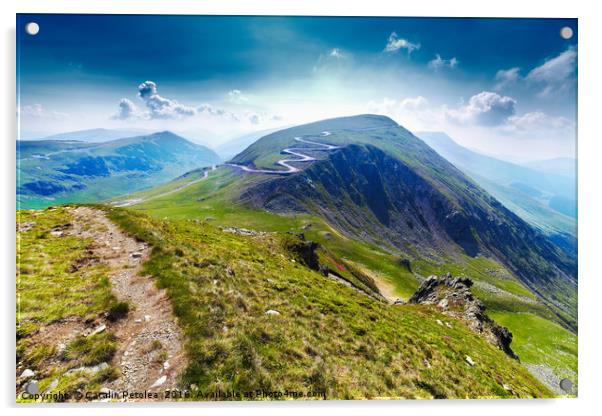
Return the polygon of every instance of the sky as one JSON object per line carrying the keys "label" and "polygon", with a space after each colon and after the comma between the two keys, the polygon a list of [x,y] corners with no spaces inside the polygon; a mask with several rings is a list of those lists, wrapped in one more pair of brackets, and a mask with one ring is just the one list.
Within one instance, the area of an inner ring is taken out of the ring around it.
{"label": "sky", "polygon": [[[412,131],[444,131],[465,147],[517,162],[558,157],[576,157],[577,19],[540,19],[283,17],[87,15],[42,15],[22,14],[17,17],[17,63],[19,138],[37,138],[58,133],[95,128],[169,130],[213,147],[240,135],[333,117],[369,113],[386,115]],[[25,33],[26,23],[37,22],[41,30],[34,36]],[[572,28],[572,37],[561,36],[561,28]]]}

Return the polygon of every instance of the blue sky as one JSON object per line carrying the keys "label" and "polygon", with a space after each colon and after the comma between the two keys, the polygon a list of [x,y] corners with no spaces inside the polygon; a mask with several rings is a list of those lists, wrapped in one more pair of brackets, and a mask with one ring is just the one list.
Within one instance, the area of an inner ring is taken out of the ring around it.
{"label": "blue sky", "polygon": [[[516,160],[575,155],[577,24],[576,19],[501,19],[262,17],[86,15],[18,15],[18,73],[20,100],[20,134],[25,138],[95,127],[169,129],[212,146],[241,134],[330,117],[370,112],[388,115],[412,130],[443,130],[465,146]],[[32,37],[22,29],[31,20],[40,24],[40,32]],[[572,39],[562,39],[559,31],[565,26],[573,29]]]}

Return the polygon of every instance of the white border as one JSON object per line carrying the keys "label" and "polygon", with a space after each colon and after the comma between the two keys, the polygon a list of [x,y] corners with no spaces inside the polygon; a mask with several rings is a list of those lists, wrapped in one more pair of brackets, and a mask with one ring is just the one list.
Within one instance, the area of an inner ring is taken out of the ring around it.
{"label": "white border", "polygon": [[[97,2],[76,0],[4,0],[0,5],[3,34],[1,65],[2,98],[0,102],[3,128],[2,153],[4,172],[2,184],[2,212],[3,236],[0,249],[4,271],[4,318],[2,322],[2,376],[0,393],[3,405],[25,414],[82,414],[82,409],[69,406],[43,408],[14,406],[14,290],[15,144],[15,13],[82,13],[179,14],[353,15],[515,17],[579,17],[579,258],[579,311],[579,398],[570,400],[510,401],[370,402],[264,403],[204,403],[185,407],[164,405],[128,406],[127,413],[151,415],[169,413],[272,414],[304,415],[308,412],[362,414],[371,411],[393,414],[416,413],[500,415],[529,413],[550,415],[589,414],[595,409],[602,388],[600,359],[602,340],[600,333],[602,278],[601,213],[602,201],[600,197],[601,159],[601,66],[599,41],[602,37],[602,21],[593,1],[562,1],[528,2],[524,0],[503,0],[496,2],[462,0],[446,1],[422,0],[409,2],[376,0],[357,2],[350,0],[195,0],[106,0]],[[87,406],[86,414],[122,413],[124,409]]]}

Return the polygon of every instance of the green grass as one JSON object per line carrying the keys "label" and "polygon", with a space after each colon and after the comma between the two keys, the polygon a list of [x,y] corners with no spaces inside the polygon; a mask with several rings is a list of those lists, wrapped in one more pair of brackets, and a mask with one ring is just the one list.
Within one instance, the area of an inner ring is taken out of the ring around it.
{"label": "green grass", "polygon": [[[80,336],[61,353],[56,345],[43,337],[37,337],[41,329],[50,334],[57,330],[55,326],[72,319],[77,322],[93,321],[99,316],[114,310],[123,312],[123,308],[112,293],[106,267],[98,262],[82,260],[90,258],[88,248],[93,241],[68,235],[66,230],[62,236],[53,235],[51,231],[58,226],[67,226],[73,221],[67,208],[59,207],[40,211],[17,211],[17,225],[30,230],[17,232],[17,361],[22,367],[34,370],[42,392],[55,378],[62,381],[53,391],[76,391],[66,389],[82,385],[95,388],[94,381],[79,375],[66,378],[80,380],[72,385],[65,378],[65,374],[69,369],[83,365],[91,365],[110,360],[115,349],[113,335],[109,332],[87,337]],[[109,376],[112,370],[105,371]]]}
{"label": "green grass", "polygon": [[518,353],[523,363],[544,365],[552,369],[559,378],[569,378],[576,386],[578,370],[578,347],[577,336],[556,324],[530,313],[522,313],[500,312],[490,312],[491,317],[501,324],[509,328],[514,335],[512,346],[513,350]]}
{"label": "green grass", "polygon": [[[188,364],[181,381],[184,388],[196,383],[201,392],[226,391],[323,391],[330,399],[395,397],[400,398],[444,398],[511,397],[501,384],[510,384],[517,397],[550,397],[550,393],[521,366],[456,320],[443,316],[430,307],[410,305],[400,307],[386,305],[306,268],[287,250],[278,234],[246,237],[224,232],[213,226],[189,220],[163,220],[136,213],[130,209],[108,209],[109,216],[125,230],[154,246],[144,271],[156,277],[159,285],[167,289],[185,336]],[[466,354],[476,361],[473,368],[465,362]],[[437,324],[437,319],[451,322],[452,328]],[[281,315],[265,315],[268,309],[277,310]]]}

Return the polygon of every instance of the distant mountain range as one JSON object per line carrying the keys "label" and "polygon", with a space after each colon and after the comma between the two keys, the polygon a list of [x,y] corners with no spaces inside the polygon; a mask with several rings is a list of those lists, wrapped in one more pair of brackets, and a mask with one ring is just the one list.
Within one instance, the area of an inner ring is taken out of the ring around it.
{"label": "distant mountain range", "polygon": [[[99,143],[94,141],[114,135],[114,131],[99,129],[84,133],[80,132],[64,135],[62,140],[17,141],[18,180],[17,199],[19,208],[39,208],[54,204],[74,201],[81,202],[96,202],[114,196],[154,186],[174,178],[192,169],[219,163],[219,156],[209,148],[192,143],[185,139],[167,131],[147,135],[116,139]],[[87,137],[88,141],[73,141],[74,136],[80,139]]]}
{"label": "distant mountain range", "polygon": [[94,129],[90,129],[63,133],[62,133],[35,139],[29,139],[26,141],[34,140],[41,141],[58,140],[79,141],[93,143],[97,143],[109,141],[127,137],[141,136],[152,133],[148,130],[136,129],[113,129],[98,128]]}
{"label": "distant mountain range", "polygon": [[556,159],[530,163],[525,166],[504,161],[488,156],[483,155],[461,146],[443,132],[420,132],[416,134],[441,155],[467,174],[481,186],[498,199],[505,205],[530,223],[551,235],[557,234],[559,238],[566,240],[563,244],[571,244],[565,235],[576,236],[576,178],[575,161],[571,159]]}

